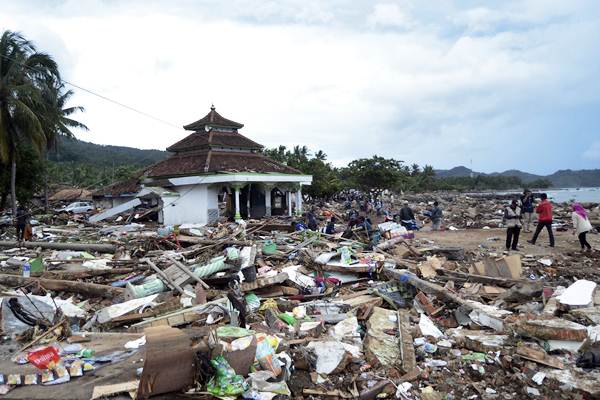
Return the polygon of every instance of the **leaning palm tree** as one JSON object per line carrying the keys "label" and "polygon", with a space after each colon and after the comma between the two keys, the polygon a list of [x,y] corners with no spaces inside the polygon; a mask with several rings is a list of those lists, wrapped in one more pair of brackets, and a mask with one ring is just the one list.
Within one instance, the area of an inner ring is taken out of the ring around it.
{"label": "leaning palm tree", "polygon": [[41,153],[46,146],[46,139],[42,123],[42,115],[48,109],[45,105],[42,93],[47,81],[59,81],[59,74],[57,65],[49,55],[38,52],[33,44],[17,33],[5,31],[0,38],[0,164],[11,164],[11,181],[10,186],[13,215],[16,215],[16,184],[17,150],[18,145],[22,143],[29,143]]}

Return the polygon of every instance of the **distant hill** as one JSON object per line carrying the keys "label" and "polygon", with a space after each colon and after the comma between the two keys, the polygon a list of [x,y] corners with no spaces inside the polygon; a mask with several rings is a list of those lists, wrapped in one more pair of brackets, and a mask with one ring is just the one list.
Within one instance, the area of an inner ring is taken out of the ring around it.
{"label": "distant hill", "polygon": [[588,170],[561,170],[549,175],[538,175],[525,172],[518,170],[509,170],[502,172],[496,172],[488,174],[479,172],[475,172],[468,168],[463,166],[459,166],[448,170],[435,170],[436,174],[438,178],[464,177],[468,177],[472,172],[475,176],[479,175],[490,176],[514,176],[520,178],[525,184],[540,179],[546,179],[550,181],[555,188],[578,187],[596,187],[600,186],[600,169]]}
{"label": "distant hill", "polygon": [[146,150],[128,147],[96,144],[75,139],[67,139],[63,138],[59,140],[56,152],[51,152],[50,156],[50,160],[58,163],[80,163],[87,164],[99,167],[108,167],[124,165],[142,167],[155,163],[162,160],[167,157],[168,153],[164,151],[156,150]]}

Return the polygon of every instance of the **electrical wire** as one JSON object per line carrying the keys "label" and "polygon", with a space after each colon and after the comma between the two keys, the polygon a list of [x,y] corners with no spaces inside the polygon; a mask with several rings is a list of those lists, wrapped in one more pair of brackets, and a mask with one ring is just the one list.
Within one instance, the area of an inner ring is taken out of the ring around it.
{"label": "electrical wire", "polygon": [[[102,99],[139,114],[146,117],[182,131],[183,127],[180,126],[157,117],[149,113],[145,112],[133,107],[127,105],[119,101],[115,100],[89,89],[83,87],[79,85],[61,78],[59,76],[58,80],[63,83],[71,86],[85,92]],[[43,72],[42,70],[31,66],[29,66],[14,58],[0,53],[0,57],[10,60],[24,67],[36,72]]]}

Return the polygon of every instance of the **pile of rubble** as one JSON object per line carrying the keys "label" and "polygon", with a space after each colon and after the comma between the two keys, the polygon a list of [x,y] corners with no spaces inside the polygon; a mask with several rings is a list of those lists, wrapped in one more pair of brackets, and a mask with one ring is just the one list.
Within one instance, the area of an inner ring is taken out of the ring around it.
{"label": "pile of rubble", "polygon": [[[376,244],[357,229],[350,239],[307,230],[295,231],[290,219],[275,219],[203,226],[162,227],[136,223],[98,225],[72,220],[65,225],[36,225],[32,242],[16,243],[7,231],[0,242],[1,329],[3,333],[0,392],[10,398],[102,398],[123,394],[136,398],[182,393],[195,398],[222,397],[257,399],[285,398],[518,399],[530,397],[580,399],[600,397],[600,289],[600,255],[596,252],[586,254],[504,255],[488,247],[443,246],[391,223],[380,224],[380,239]],[[446,204],[447,226],[496,228],[502,206],[499,201],[463,198]],[[322,214],[344,216],[343,205],[333,204]]]}

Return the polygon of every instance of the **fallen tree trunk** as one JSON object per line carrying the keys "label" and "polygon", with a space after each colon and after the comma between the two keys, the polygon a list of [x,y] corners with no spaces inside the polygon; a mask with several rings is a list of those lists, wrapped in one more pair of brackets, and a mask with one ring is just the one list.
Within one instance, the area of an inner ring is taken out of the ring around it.
{"label": "fallen tree trunk", "polygon": [[117,247],[111,244],[85,243],[62,243],[40,242],[28,242],[6,241],[0,241],[0,247],[11,248],[18,247],[22,247],[30,249],[40,248],[44,249],[61,250],[84,251],[94,251],[104,253],[115,253]]}
{"label": "fallen tree trunk", "polygon": [[459,271],[453,271],[447,270],[443,268],[436,268],[436,272],[443,275],[456,279],[464,280],[472,282],[477,282],[485,284],[501,286],[506,287],[511,287],[519,283],[523,283],[523,280],[506,278],[498,277],[491,277],[487,276],[464,273]]}
{"label": "fallen tree trunk", "polygon": [[209,245],[222,245],[245,246],[250,246],[254,243],[251,241],[244,241],[229,239],[218,239],[214,240],[208,239],[202,239],[197,237],[184,235],[178,235],[177,239],[179,242],[196,244]]}
{"label": "fallen tree trunk", "polygon": [[102,297],[113,298],[122,294],[126,289],[104,285],[74,281],[37,278],[28,278],[12,275],[0,274],[0,285],[4,285],[10,287],[17,287],[35,283],[48,290],[69,292],[78,293],[92,297]]}
{"label": "fallen tree trunk", "polygon": [[503,318],[512,312],[502,310],[475,301],[462,299],[454,293],[447,289],[439,285],[420,279],[413,273],[407,270],[398,270],[386,269],[385,273],[392,278],[401,282],[407,282],[424,292],[434,295],[441,300],[451,302],[459,305],[470,311],[469,317],[477,323],[490,327],[499,332],[504,330]]}
{"label": "fallen tree trunk", "polygon": [[42,278],[50,279],[67,280],[72,280],[85,279],[100,276],[112,275],[127,274],[140,270],[146,269],[148,268],[115,268],[111,269],[92,270],[70,271],[48,271],[41,274]]}

